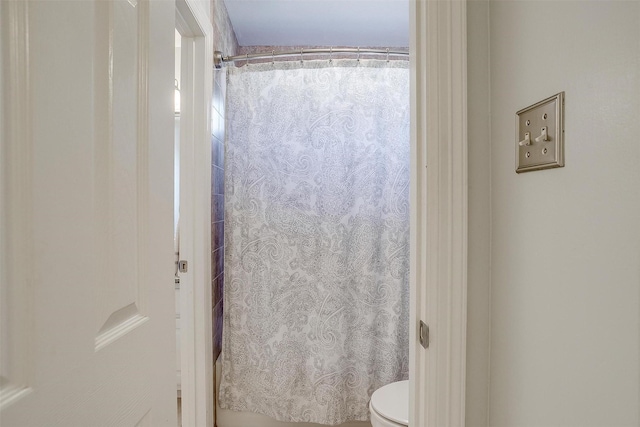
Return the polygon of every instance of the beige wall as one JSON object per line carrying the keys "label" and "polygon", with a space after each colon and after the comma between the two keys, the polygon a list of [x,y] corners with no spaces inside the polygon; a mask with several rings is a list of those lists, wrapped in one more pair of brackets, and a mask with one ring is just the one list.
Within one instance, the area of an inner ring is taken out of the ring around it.
{"label": "beige wall", "polygon": [[468,296],[467,359],[466,425],[470,427],[483,427],[487,426],[488,406],[488,380],[490,329],[490,211],[491,201],[490,196],[491,174],[490,126],[489,49],[489,2],[481,0],[474,0],[467,3],[468,93],[468,133],[469,137],[468,152],[469,163],[468,178],[469,183],[468,192]]}
{"label": "beige wall", "polygon": [[[486,3],[469,5],[469,166],[470,190],[469,321],[468,426],[484,426],[482,404],[488,400],[489,426],[640,426],[640,86],[640,1],[591,1],[490,1],[487,18]],[[515,111],[565,90],[566,167],[522,174],[514,173]],[[487,64],[481,57],[486,48],[491,84],[483,87]],[[488,48],[482,39],[484,23],[490,23]],[[490,350],[489,382],[482,374]],[[484,282],[490,265],[490,288]],[[485,328],[489,309],[491,330]],[[490,111],[490,130],[484,126]],[[481,227],[490,228],[490,240]],[[482,142],[490,135],[490,145]],[[481,199],[491,200],[487,207]]]}

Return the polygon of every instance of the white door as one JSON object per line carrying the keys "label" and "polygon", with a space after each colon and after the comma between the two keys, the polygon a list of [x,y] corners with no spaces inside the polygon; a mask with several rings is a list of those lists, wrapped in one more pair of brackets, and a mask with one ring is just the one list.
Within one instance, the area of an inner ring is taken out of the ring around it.
{"label": "white door", "polygon": [[174,2],[142,0],[87,1],[0,1],[2,64],[2,115],[0,149],[1,202],[0,387],[0,426],[12,427],[176,426],[174,299],[172,227],[173,205],[173,78]]}

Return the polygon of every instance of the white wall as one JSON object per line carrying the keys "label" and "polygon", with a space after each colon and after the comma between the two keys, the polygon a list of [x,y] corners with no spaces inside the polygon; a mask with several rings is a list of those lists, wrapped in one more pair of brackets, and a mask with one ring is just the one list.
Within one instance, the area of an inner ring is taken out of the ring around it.
{"label": "white wall", "polygon": [[[640,426],[639,405],[640,279],[640,2],[490,1],[491,218],[491,344],[489,424],[493,426]],[[566,167],[517,175],[514,170],[515,111],[565,90]],[[476,154],[469,162],[485,163],[484,155]]]}

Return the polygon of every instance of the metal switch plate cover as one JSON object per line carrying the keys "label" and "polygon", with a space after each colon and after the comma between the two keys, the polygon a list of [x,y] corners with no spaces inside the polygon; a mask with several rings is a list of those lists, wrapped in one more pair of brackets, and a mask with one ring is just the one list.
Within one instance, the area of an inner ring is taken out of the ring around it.
{"label": "metal switch plate cover", "polygon": [[521,110],[516,113],[516,169],[517,173],[560,167],[564,167],[564,91]]}

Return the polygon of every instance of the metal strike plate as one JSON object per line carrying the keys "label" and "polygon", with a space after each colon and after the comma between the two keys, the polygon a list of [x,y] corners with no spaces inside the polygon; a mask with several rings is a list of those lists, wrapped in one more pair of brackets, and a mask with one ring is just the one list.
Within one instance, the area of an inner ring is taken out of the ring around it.
{"label": "metal strike plate", "polygon": [[518,173],[560,167],[564,167],[564,91],[521,110],[516,113],[516,172]]}
{"label": "metal strike plate", "polygon": [[429,327],[422,321],[420,321],[419,326],[419,341],[422,346],[426,349],[429,347]]}
{"label": "metal strike plate", "polygon": [[182,260],[178,261],[178,268],[179,272],[184,273],[188,272],[188,262],[185,260]]}

